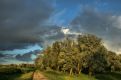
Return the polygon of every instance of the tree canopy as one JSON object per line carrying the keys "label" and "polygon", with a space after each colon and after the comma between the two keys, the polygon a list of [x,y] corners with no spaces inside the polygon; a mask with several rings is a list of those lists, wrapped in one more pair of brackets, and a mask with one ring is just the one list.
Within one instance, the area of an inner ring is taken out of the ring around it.
{"label": "tree canopy", "polygon": [[63,40],[59,41],[57,41],[50,46],[47,47],[36,60],[35,62],[38,68],[42,69],[40,70],[45,70],[49,68],[49,69],[58,70],[58,71],[70,73],[70,75],[75,74],[80,74],[81,72],[88,73],[91,75],[97,72],[103,72],[108,71],[121,70],[121,56],[116,55],[115,53],[107,50],[104,46],[101,39],[93,35],[87,34],[83,35],[80,35],[76,38],[78,39],[67,38]]}

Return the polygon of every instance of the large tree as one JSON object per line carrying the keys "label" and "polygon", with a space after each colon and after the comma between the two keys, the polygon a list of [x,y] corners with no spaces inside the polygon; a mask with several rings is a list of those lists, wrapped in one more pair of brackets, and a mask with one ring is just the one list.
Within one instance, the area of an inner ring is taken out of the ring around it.
{"label": "large tree", "polygon": [[[67,38],[61,41],[57,41],[50,46],[41,53],[44,55],[40,55],[36,60],[36,64],[39,65],[37,66],[43,69],[47,69],[49,68],[51,69],[70,73],[70,75],[75,74],[73,73],[80,74],[82,72],[86,72],[90,74],[91,75],[96,72],[103,72],[108,68],[110,67],[112,71],[114,65],[116,69],[118,69],[120,65],[121,57],[119,60],[116,56],[116,60],[113,60],[112,56],[110,54],[108,50],[104,47],[102,42],[101,39],[93,35],[87,34],[84,35],[80,35],[76,38],[78,39]],[[115,63],[116,61],[116,65]]]}
{"label": "large tree", "polygon": [[82,35],[78,36],[78,40],[77,38],[78,43],[78,47],[80,51],[80,52],[84,58],[82,58],[83,60],[83,67],[86,68],[86,71],[87,69],[90,75],[94,72],[100,71],[99,72],[104,70],[105,68],[105,66],[104,66],[107,62],[106,61],[106,57],[107,51],[105,47],[103,45],[100,38],[97,37],[93,35],[88,34],[86,35]]}

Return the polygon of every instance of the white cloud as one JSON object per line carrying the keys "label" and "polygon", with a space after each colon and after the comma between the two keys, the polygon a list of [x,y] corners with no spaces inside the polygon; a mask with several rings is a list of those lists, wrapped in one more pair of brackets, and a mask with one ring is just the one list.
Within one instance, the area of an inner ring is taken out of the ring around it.
{"label": "white cloud", "polygon": [[114,26],[118,28],[119,29],[121,29],[121,16],[113,16],[114,19],[115,17],[116,22],[115,20]]}

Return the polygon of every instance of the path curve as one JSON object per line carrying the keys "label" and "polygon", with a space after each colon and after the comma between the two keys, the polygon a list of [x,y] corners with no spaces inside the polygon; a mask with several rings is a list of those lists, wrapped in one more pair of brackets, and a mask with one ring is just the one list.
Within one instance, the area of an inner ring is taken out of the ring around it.
{"label": "path curve", "polygon": [[33,76],[33,80],[48,80],[41,72],[37,70],[37,71],[34,72]]}

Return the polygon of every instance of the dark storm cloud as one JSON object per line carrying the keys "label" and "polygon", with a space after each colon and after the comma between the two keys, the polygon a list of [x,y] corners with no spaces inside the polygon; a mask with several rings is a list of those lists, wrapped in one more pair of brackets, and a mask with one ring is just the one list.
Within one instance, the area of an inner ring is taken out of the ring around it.
{"label": "dark storm cloud", "polygon": [[42,37],[43,41],[43,43],[39,44],[44,48],[45,48],[49,45],[50,45],[54,42],[58,40],[60,40],[64,38],[64,34],[65,33],[61,32],[61,27],[56,26],[56,28],[55,28],[46,34],[45,33]]}
{"label": "dark storm cloud", "polygon": [[5,55],[0,53],[0,58],[5,57]]}
{"label": "dark storm cloud", "polygon": [[54,10],[52,3],[52,1],[44,0],[0,0],[0,49],[8,49],[21,48],[21,47],[36,43],[40,43],[43,42],[42,37],[45,34],[50,32],[51,30],[56,29],[57,26],[48,26],[48,24],[46,22],[49,18],[53,12]]}
{"label": "dark storm cloud", "polygon": [[32,55],[38,56],[36,55],[40,54],[41,51],[39,50],[34,50],[36,51],[32,51],[28,53],[26,53],[22,55],[19,54],[15,56],[16,59],[20,61],[33,61]]}
{"label": "dark storm cloud", "polygon": [[22,61],[32,61],[31,56],[31,54],[26,54],[22,55],[18,54],[16,57],[17,60]]}
{"label": "dark storm cloud", "polygon": [[58,0],[56,1],[63,4],[67,4],[67,6],[71,4],[73,5],[74,4],[79,4],[86,5],[84,4],[90,5],[94,3],[100,3],[98,4],[102,3],[115,4],[119,5],[121,2],[121,0],[70,0],[68,3],[68,0]]}
{"label": "dark storm cloud", "polygon": [[71,25],[71,29],[77,31],[79,31],[80,33],[80,31],[88,33],[91,33],[103,38],[103,39],[105,43],[108,48],[114,50],[114,51],[118,51],[119,50],[121,46],[121,41],[120,43],[121,37],[121,23],[120,25],[121,20],[121,16],[119,16],[103,12],[98,11],[93,8],[91,9],[92,8],[88,9],[86,8],[82,10],[82,14],[81,12],[72,22]]}
{"label": "dark storm cloud", "polygon": [[13,55],[10,54],[6,54],[0,53],[0,64],[8,61],[5,60],[8,59],[13,59],[14,58]]}

